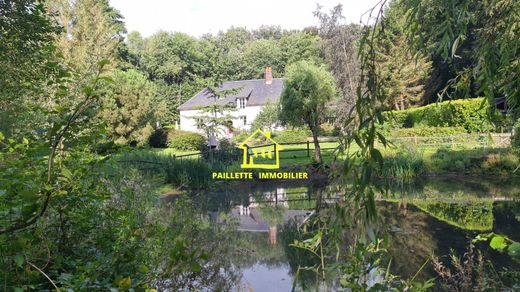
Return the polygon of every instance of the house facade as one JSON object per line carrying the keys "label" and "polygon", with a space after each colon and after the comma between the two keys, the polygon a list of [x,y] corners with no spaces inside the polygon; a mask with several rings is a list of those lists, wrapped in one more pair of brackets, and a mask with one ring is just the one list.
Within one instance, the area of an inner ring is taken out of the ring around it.
{"label": "house facade", "polygon": [[[272,78],[272,69],[268,66],[265,70],[265,75],[264,79],[245,80],[237,81],[229,81],[222,84],[219,90],[229,90],[234,89],[234,93],[216,100],[205,88],[180,106],[178,108],[180,115],[180,129],[185,131],[198,132],[202,132],[201,126],[197,118],[204,114],[199,108],[210,106],[215,103],[222,104],[229,104],[234,106],[235,110],[226,113],[234,118],[230,121],[233,129],[245,130],[250,131],[252,123],[268,102],[273,103],[277,102],[283,89],[283,78]],[[232,136],[232,129],[227,129],[227,133]]]}

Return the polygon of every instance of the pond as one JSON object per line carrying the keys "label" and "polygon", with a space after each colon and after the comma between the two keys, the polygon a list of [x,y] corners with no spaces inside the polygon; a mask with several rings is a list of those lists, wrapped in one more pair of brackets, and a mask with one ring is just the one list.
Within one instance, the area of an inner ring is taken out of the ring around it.
{"label": "pond", "polygon": [[[474,178],[444,178],[432,177],[405,184],[381,184],[387,191],[377,197],[380,224],[389,240],[390,271],[406,279],[411,278],[432,255],[446,260],[452,250],[460,256],[466,251],[470,243],[478,234],[492,232],[506,236],[515,241],[520,241],[520,186],[517,181]],[[216,226],[225,225],[235,225],[235,240],[219,243],[230,248],[229,260],[237,276],[231,286],[237,291],[291,291],[294,282],[298,289],[311,287],[315,282],[313,273],[303,273],[295,282],[295,275],[299,265],[311,265],[316,260],[288,245],[294,241],[296,230],[314,211],[318,202],[324,208],[336,202],[337,196],[327,194],[327,185],[325,181],[256,183],[224,187],[216,190],[192,194],[193,203],[201,213],[208,217],[210,222]],[[484,258],[489,259],[498,270],[504,267],[519,269],[520,264],[507,255],[488,248],[481,248]],[[418,276],[421,280],[437,277],[432,264],[427,264]]]}

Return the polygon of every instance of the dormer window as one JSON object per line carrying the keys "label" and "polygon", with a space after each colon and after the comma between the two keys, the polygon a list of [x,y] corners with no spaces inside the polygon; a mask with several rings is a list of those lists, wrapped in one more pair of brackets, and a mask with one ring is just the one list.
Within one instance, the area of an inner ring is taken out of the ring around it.
{"label": "dormer window", "polygon": [[242,109],[246,107],[246,98],[238,98],[237,101],[237,107]]}

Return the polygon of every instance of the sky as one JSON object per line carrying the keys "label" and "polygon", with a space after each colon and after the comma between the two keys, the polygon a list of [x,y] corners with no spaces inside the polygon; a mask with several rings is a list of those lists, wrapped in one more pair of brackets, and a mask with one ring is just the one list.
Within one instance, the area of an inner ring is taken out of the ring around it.
{"label": "sky", "polygon": [[215,34],[232,26],[254,29],[262,25],[279,25],[285,29],[300,29],[310,26],[317,25],[317,20],[312,13],[316,8],[318,1],[324,8],[325,12],[339,3],[343,4],[343,14],[347,23],[360,23],[361,16],[380,0],[247,0],[145,0],[110,0],[111,5],[120,11],[124,17],[128,32],[139,31],[145,38],[160,30],[176,32],[183,32],[196,37],[209,33]]}

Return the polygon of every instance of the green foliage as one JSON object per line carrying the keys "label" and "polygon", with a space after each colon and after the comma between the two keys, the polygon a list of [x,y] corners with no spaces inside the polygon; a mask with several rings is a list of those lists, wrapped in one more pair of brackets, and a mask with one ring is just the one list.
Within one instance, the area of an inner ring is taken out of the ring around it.
{"label": "green foliage", "polygon": [[517,155],[508,150],[500,150],[486,151],[477,149],[475,150],[461,150],[439,149],[431,157],[428,163],[431,170],[435,172],[452,172],[477,174],[500,175],[512,175],[515,169],[520,165],[520,161]]}
{"label": "green foliage", "polygon": [[263,107],[261,111],[260,111],[251,125],[251,129],[255,130],[257,129],[261,129],[265,131],[272,131],[274,127],[276,127],[279,122],[279,113],[280,109],[279,104],[275,103],[267,102]]}
{"label": "green foliage", "polygon": [[243,150],[237,147],[235,143],[232,142],[227,139],[220,139],[217,149],[210,149],[206,146],[202,151],[202,157],[208,161],[211,161],[212,158],[214,162],[219,163],[225,165],[230,165],[238,161],[240,161],[243,157]]}
{"label": "green foliage", "polygon": [[322,162],[318,138],[319,125],[323,122],[325,105],[329,101],[336,97],[336,88],[334,78],[323,66],[319,67],[308,62],[303,61],[292,64],[287,71],[286,78],[284,82],[284,88],[280,97],[281,110],[280,115],[281,122],[286,125],[297,127],[304,125],[308,126],[312,134],[315,146],[314,149],[315,154],[314,158],[317,163]]}
{"label": "green foliage", "polygon": [[199,157],[193,157],[177,158],[172,155],[162,155],[157,153],[135,152],[130,153],[126,153],[118,157],[118,161],[124,165],[133,167],[141,171],[142,174],[150,178],[160,177],[166,184],[169,184],[176,188],[192,190],[195,189],[206,189],[214,182],[212,178],[212,172],[224,171],[229,161],[225,163],[220,163],[217,161],[210,163]]}
{"label": "green foliage", "polygon": [[50,0],[45,2],[51,12],[57,15],[56,19],[61,27],[63,27],[63,31],[59,36],[57,43],[59,50],[62,54],[67,65],[84,74],[96,74],[95,65],[102,60],[108,60],[110,63],[109,68],[112,69],[116,67],[119,62],[119,55],[123,39],[123,35],[126,31],[122,18],[118,11],[111,7],[108,1],[104,0],[80,0],[76,1]]}
{"label": "green foliage", "polygon": [[421,209],[437,218],[438,218],[458,227],[468,230],[479,230],[484,231],[493,229],[493,208],[492,203],[486,202],[481,203],[473,202],[469,204],[459,203],[435,202],[429,202],[427,201],[423,202],[413,203]]}
{"label": "green foliage", "polygon": [[422,127],[418,128],[398,128],[393,130],[388,134],[392,137],[411,137],[418,136],[422,137],[441,136],[449,136],[461,134],[466,134],[465,128],[461,127]]}
{"label": "green foliage", "polygon": [[381,39],[378,39],[378,55],[377,59],[381,81],[387,96],[385,104],[388,108],[392,108],[396,110],[402,110],[410,107],[419,105],[423,103],[424,87],[432,64],[427,55],[418,55],[414,56],[414,52],[408,49],[406,45],[406,40],[405,29],[406,25],[404,15],[405,13],[395,0],[386,11],[383,21],[385,28],[385,33]]}
{"label": "green foliage", "polygon": [[334,125],[330,123],[324,123],[320,125],[320,129],[319,134],[322,136],[331,136],[336,137],[340,135],[340,129]]}
{"label": "green foliage", "polygon": [[152,134],[149,138],[148,144],[150,147],[159,148],[164,148],[168,147],[168,138],[169,132],[172,130],[165,128],[157,128]]}
{"label": "green foliage", "polygon": [[397,111],[384,112],[383,115],[389,128],[435,127],[463,127],[468,133],[477,132],[483,132],[494,129],[492,125],[487,118],[487,102],[481,97],[476,99],[460,100],[446,101],[428,105],[423,107]]}
{"label": "green foliage", "polygon": [[513,127],[514,135],[513,135],[511,143],[512,147],[516,148],[520,148],[520,119],[518,119],[515,123]]}
{"label": "green foliage", "polygon": [[208,147],[206,145],[206,138],[200,134],[191,132],[181,131],[170,131],[168,134],[168,147],[173,148],[178,150],[195,151],[200,151]]}
{"label": "green foliage", "polygon": [[308,129],[300,128],[293,128],[291,129],[287,129],[282,131],[278,131],[273,133],[273,139],[274,139],[279,143],[285,143],[302,142],[306,142],[308,139],[312,134]]}
{"label": "green foliage", "polygon": [[[494,291],[513,291],[518,290],[518,279],[519,275],[518,271],[507,269],[500,271],[489,261],[485,260],[482,254],[472,243],[464,254],[459,257],[453,250],[450,254],[448,263],[444,263],[434,256],[433,265],[435,270],[439,276],[439,289],[446,291],[469,291],[473,290]],[[479,235],[473,242],[482,240],[482,235]]]}
{"label": "green foliage", "polygon": [[400,151],[391,156],[385,157],[384,160],[383,166],[380,171],[380,176],[387,178],[401,181],[410,180],[418,177],[424,173],[425,169],[422,155],[418,152],[414,150],[406,150],[404,151]]}
{"label": "green foliage", "polygon": [[236,130],[238,131],[234,131],[232,141],[238,144],[239,144],[246,140],[249,136],[251,134],[244,130]]}
{"label": "green foliage", "polygon": [[500,252],[506,253],[513,258],[520,261],[520,243],[514,241],[510,239],[503,235],[496,234],[492,232],[485,234],[480,234],[472,241],[475,242],[484,241],[488,242],[489,240],[489,245],[491,248]]}
{"label": "green foliage", "polygon": [[108,126],[106,130],[110,137],[118,144],[124,145],[131,144],[143,145],[147,142],[153,131],[152,124],[165,109],[162,101],[157,99],[154,85],[145,78],[142,74],[135,70],[127,71],[116,71],[110,75],[112,80],[106,87],[102,100],[101,110],[98,117]]}
{"label": "green foliage", "polygon": [[445,89],[442,94],[453,94],[459,97],[469,97],[478,94],[484,95],[492,104],[495,97],[506,96],[510,106],[516,112],[520,93],[517,75],[520,67],[518,49],[520,42],[518,35],[518,28],[515,24],[520,21],[520,3],[514,0],[494,1],[481,1],[477,2],[468,0],[454,2],[450,0],[432,1],[425,2],[421,0],[403,0],[402,3],[407,14],[405,15],[408,29],[407,33],[409,42],[413,50],[434,54],[434,58],[438,59],[439,68],[437,74],[449,75],[443,79],[440,87]]}

